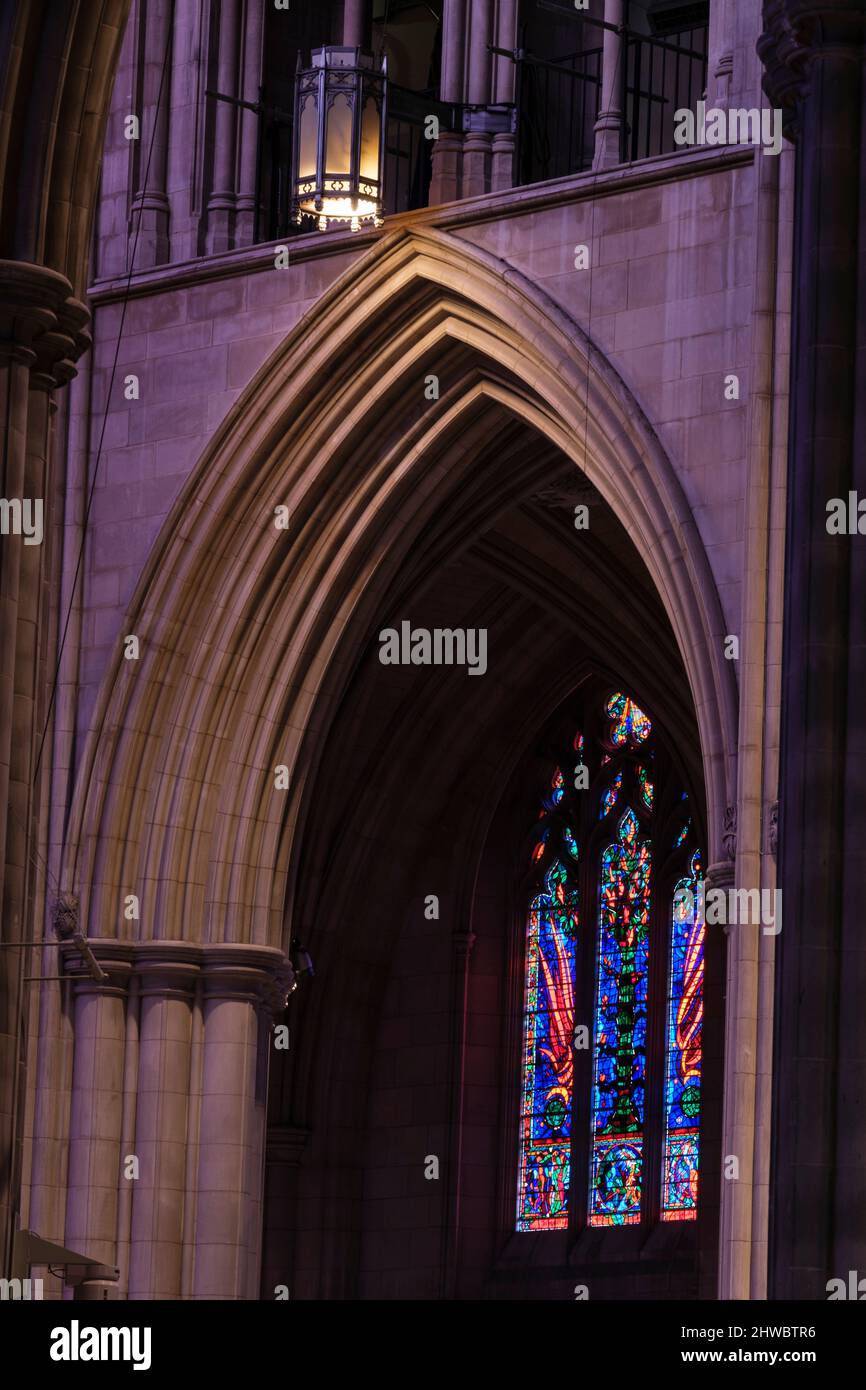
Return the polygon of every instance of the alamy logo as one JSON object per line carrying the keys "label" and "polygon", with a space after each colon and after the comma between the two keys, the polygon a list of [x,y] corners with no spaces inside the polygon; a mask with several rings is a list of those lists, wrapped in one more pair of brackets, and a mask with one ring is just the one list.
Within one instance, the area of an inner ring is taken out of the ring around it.
{"label": "alamy logo", "polygon": [[849,1270],[847,1283],[841,1278],[834,1278],[829,1280],[826,1285],[829,1301],[851,1300],[856,1301],[866,1301],[866,1278],[860,1278],[858,1272],[854,1270]]}
{"label": "alamy logo", "polygon": [[11,1279],[0,1279],[0,1301],[7,1300],[39,1301],[43,1299],[43,1280],[27,1278],[23,1280],[15,1278]]}
{"label": "alamy logo", "polygon": [[69,1327],[55,1327],[51,1333],[50,1358],[56,1361],[132,1361],[134,1370],[148,1370],[151,1364],[151,1329],[147,1327],[80,1327],[78,1320],[72,1320]]}
{"label": "alamy logo", "polygon": [[0,498],[0,535],[24,535],[24,545],[40,545],[43,539],[43,499]]}
{"label": "alamy logo", "polygon": [[782,147],[782,113],[780,108],[765,108],[733,109],[707,108],[705,101],[698,101],[695,113],[689,108],[678,108],[674,114],[674,142],[678,145],[728,145],[745,144],[762,145],[764,154],[779,155]]}
{"label": "alamy logo", "polygon": [[866,498],[861,499],[856,491],[849,491],[847,499],[837,498],[830,498],[825,506],[827,511],[826,528],[829,535],[866,535]]}
{"label": "alamy logo", "polygon": [[679,889],[674,896],[675,905],[681,908],[687,916],[693,916],[696,908],[699,916],[708,925],[762,925],[764,935],[778,935],[782,926],[782,890],[731,888],[726,890],[720,887],[705,890],[704,879],[697,879],[697,895],[687,888]]}
{"label": "alamy logo", "polygon": [[467,665],[469,676],[485,674],[487,667],[487,629],[413,629],[409,621],[403,621],[399,632],[395,629],[385,629],[379,632],[380,647],[379,660],[384,665]]}

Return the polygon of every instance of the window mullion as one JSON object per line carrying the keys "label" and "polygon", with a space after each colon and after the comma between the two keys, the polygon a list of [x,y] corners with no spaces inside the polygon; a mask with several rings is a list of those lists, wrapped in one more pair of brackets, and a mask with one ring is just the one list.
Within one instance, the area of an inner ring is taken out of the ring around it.
{"label": "window mullion", "polygon": [[587,1224],[589,1200],[590,1162],[590,1136],[592,1109],[592,1072],[594,1013],[594,989],[597,943],[597,846],[591,843],[590,796],[581,792],[579,804],[582,813],[574,819],[579,834],[580,858],[579,863],[580,925],[576,974],[575,1007],[575,1024],[584,1023],[588,1030],[589,1046],[575,1053],[573,1122],[572,1131],[572,1206],[570,1228],[576,1234],[584,1230]]}
{"label": "window mullion", "polygon": [[662,858],[660,840],[657,830],[658,812],[652,817],[652,839],[655,852],[651,885],[650,935],[650,969],[648,989],[648,1014],[645,1113],[644,1123],[645,1145],[643,1208],[643,1223],[652,1229],[660,1221],[662,1156],[664,1129],[663,1123],[667,1001],[670,952],[670,910],[668,884],[662,876]]}

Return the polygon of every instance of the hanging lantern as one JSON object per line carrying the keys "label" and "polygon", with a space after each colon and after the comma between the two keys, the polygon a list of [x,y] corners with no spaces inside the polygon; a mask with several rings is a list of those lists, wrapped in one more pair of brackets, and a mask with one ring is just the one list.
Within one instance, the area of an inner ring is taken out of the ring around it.
{"label": "hanging lantern", "polygon": [[336,226],[350,226],[354,230],[382,223],[386,103],[386,59],[377,70],[373,57],[357,47],[331,46],[312,50],[311,67],[297,72],[295,91],[292,178],[292,218],[299,223],[303,215],[315,215],[320,231]]}

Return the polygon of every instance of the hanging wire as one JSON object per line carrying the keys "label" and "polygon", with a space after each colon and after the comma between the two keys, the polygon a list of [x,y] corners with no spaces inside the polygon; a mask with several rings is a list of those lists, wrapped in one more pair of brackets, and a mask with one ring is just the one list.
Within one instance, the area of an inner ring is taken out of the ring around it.
{"label": "hanging wire", "polygon": [[83,560],[89,522],[102,455],[108,419],[108,407],[116,375],[132,280],[135,269],[135,259],[141,228],[150,168],[171,53],[176,1],[172,0],[171,11],[167,28],[166,48],[162,65],[142,185],[139,195],[138,221],[136,225],[122,305],[115,350],[104,403],[102,425],[83,519],[81,537],[70,594],[69,604],[63,627],[48,707],[33,771],[33,784],[37,778],[56,697],[62,661]]}
{"label": "hanging wire", "polygon": [[[584,398],[583,468],[584,474],[587,455],[588,431],[588,401],[593,349],[593,344],[591,336],[592,314],[593,275],[595,267],[595,217],[597,200],[594,194],[600,176],[604,171],[599,168],[594,171],[594,176],[590,185],[591,191],[589,284],[586,329],[586,372]],[[626,84],[620,77],[621,68],[628,43],[626,26],[627,6],[623,18],[623,24],[619,27],[620,39],[611,87],[613,93],[621,93],[621,118],[622,124],[620,132],[621,154],[626,118]]]}
{"label": "hanging wire", "polygon": [[386,0],[385,9],[380,31],[380,37],[377,57],[381,68],[382,59],[386,56],[386,46],[390,14],[391,0]]}
{"label": "hanging wire", "polygon": [[[62,660],[83,559],[89,521],[106,431],[109,401],[117,370],[120,349],[144,208],[143,203],[146,192],[159,116],[170,59],[176,0],[172,0],[167,36],[141,193],[141,199],[123,301],[115,351],[105,399],[102,425],[96,457],[82,525],[82,532],[68,608],[62,632],[48,706],[33,771],[32,786],[36,783],[56,697]],[[27,1014],[23,1001],[25,983],[48,979],[68,979],[68,977],[43,977],[27,975],[25,963],[20,961],[17,995],[17,1026],[16,1073],[20,1069],[22,1074],[15,1084],[11,1133],[13,1164],[17,1147],[21,1108],[24,1102],[21,1092],[24,1070],[20,1061],[26,1050]],[[52,875],[48,863],[41,862],[41,855],[34,859],[27,826],[23,826],[28,853],[35,868],[44,872],[46,887],[51,888]],[[7,1237],[12,1238],[18,1212],[14,1203],[10,1203]],[[22,943],[21,949],[29,954],[32,950],[53,946],[51,940],[37,943]],[[92,1151],[89,1156],[89,1165],[95,1161]],[[14,816],[21,823],[16,811],[10,806]],[[93,1175],[88,1170],[88,1184]]]}

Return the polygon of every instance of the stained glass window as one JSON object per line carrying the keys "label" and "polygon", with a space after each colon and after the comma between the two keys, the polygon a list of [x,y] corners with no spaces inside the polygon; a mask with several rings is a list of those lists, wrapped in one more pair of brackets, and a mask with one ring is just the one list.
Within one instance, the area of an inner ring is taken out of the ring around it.
{"label": "stained glass window", "polygon": [[642,765],[639,770],[639,778],[641,795],[645,804],[648,809],[652,809],[653,799],[653,784],[649,777],[648,769]]}
{"label": "stained glass window", "polygon": [[[574,1224],[602,1228],[632,1226],[648,1220],[691,1220],[697,1215],[704,958],[704,931],[695,890],[701,873],[693,810],[672,773],[673,763],[646,713],[624,691],[584,698],[580,733],[564,732],[551,744],[560,754],[539,787],[540,821],[527,847],[529,920],[526,925],[519,1130],[517,1231],[563,1230]],[[574,1076],[578,1033],[590,1051]],[[576,752],[583,776],[572,781],[568,759]],[[661,1176],[660,1201],[646,1186],[650,1174],[653,1188]],[[590,931],[578,930],[579,908]],[[650,987],[650,969],[660,985]]]}
{"label": "stained glass window", "polygon": [[610,736],[614,745],[621,745],[629,741],[636,744],[644,743],[651,733],[651,722],[632,700],[622,693],[613,694],[607,704],[607,712],[614,721]]}
{"label": "stained glass window", "polygon": [[600,812],[600,818],[604,818],[610,811],[616,802],[622,782],[622,772],[618,772],[614,777],[602,796]]}
{"label": "stained glass window", "polygon": [[688,818],[684,823],[677,835],[674,841],[674,848],[677,848],[684,843],[688,835],[691,823]]}
{"label": "stained glass window", "polygon": [[629,808],[619,823],[618,838],[602,854],[595,1023],[594,1085],[592,1115],[593,1139],[590,1214],[590,1225],[628,1225],[640,1219],[645,1091],[650,888],[650,843],[640,838],[637,818]]}
{"label": "stained glass window", "polygon": [[695,1219],[697,1207],[701,1082],[705,924],[703,920],[702,897],[698,890],[701,873],[700,852],[696,851],[691,860],[689,874],[678,882],[674,892],[668,998],[665,1086],[665,1131],[663,1161],[662,1217],[665,1221]]}
{"label": "stained glass window", "polygon": [[523,1034],[523,1079],[520,1128],[519,1187],[517,1230],[555,1230],[567,1226],[571,1171],[575,947],[578,924],[577,890],[567,887],[566,870],[556,861],[545,876],[545,890],[532,901],[526,945],[526,992]]}

